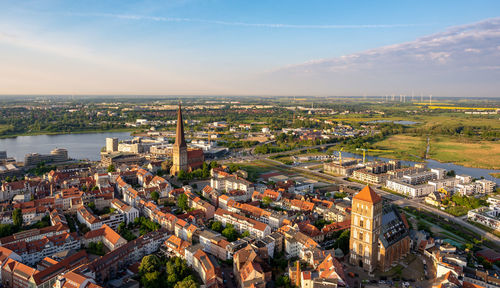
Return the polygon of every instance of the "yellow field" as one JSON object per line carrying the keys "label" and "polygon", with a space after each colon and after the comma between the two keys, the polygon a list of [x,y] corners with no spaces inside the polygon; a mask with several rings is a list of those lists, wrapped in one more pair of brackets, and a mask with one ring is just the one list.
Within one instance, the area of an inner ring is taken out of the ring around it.
{"label": "yellow field", "polygon": [[458,110],[456,109],[463,110],[490,110],[494,111],[500,108],[484,107],[466,107],[448,106],[428,106],[428,108],[433,109],[449,109]]}

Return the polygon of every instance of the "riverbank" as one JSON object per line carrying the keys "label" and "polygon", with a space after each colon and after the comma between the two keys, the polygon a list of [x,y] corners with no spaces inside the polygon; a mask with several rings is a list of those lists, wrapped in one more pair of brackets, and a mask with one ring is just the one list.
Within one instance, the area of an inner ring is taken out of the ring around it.
{"label": "riverbank", "polygon": [[112,133],[127,132],[131,132],[130,135],[136,134],[135,133],[136,129],[130,128],[116,128],[114,129],[105,129],[107,130],[101,129],[89,130],[73,131],[69,132],[63,131],[52,132],[46,131],[33,132],[27,133],[14,134],[4,135],[0,135],[0,139],[5,139],[14,138],[22,136],[28,136],[51,135],[57,135],[78,134],[82,134],[105,133]]}

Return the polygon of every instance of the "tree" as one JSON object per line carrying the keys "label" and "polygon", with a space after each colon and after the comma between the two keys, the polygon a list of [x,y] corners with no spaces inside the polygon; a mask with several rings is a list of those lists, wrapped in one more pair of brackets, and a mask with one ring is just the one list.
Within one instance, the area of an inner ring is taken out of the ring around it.
{"label": "tree", "polygon": [[14,225],[18,227],[21,227],[23,223],[23,219],[22,212],[20,208],[18,208],[14,210],[12,214],[12,217]]}
{"label": "tree", "polygon": [[210,161],[210,167],[211,169],[219,167],[218,163],[216,161],[212,161],[211,163]]}
{"label": "tree", "polygon": [[174,288],[197,288],[198,286],[196,282],[194,280],[190,279],[186,280],[186,279],[184,280],[179,282],[175,284]]}
{"label": "tree", "polygon": [[172,165],[172,161],[170,160],[166,160],[161,163],[161,170],[165,171],[169,171]]}
{"label": "tree", "polygon": [[149,272],[142,275],[140,281],[143,287],[148,288],[159,288],[163,287],[162,282],[161,273],[158,271],[152,271],[154,272]]}
{"label": "tree", "polygon": [[349,229],[345,229],[337,239],[333,246],[336,248],[340,248],[346,255],[349,250],[350,232],[350,230]]}
{"label": "tree", "polygon": [[178,180],[187,180],[189,178],[189,174],[183,170],[180,170],[177,175]]}
{"label": "tree", "polygon": [[89,208],[95,212],[96,210],[96,206],[94,202],[90,202],[88,205]]}
{"label": "tree", "polygon": [[160,260],[156,255],[152,254],[146,256],[142,258],[141,263],[139,267],[139,273],[143,274],[152,272],[160,270],[161,262]]}
{"label": "tree", "polygon": [[292,287],[290,278],[287,276],[283,275],[279,277],[278,278],[275,283],[276,285],[276,287],[283,287],[287,288]]}
{"label": "tree", "polygon": [[188,201],[187,196],[186,194],[180,194],[177,200],[177,206],[184,211],[188,210],[189,206],[188,208],[187,199]]}
{"label": "tree", "polygon": [[250,236],[250,235],[249,231],[244,231],[241,235],[241,237],[246,237]]}
{"label": "tree", "polygon": [[205,162],[204,161],[202,168],[203,179],[204,178],[209,178],[210,176],[210,169],[209,165]]}
{"label": "tree", "polygon": [[228,241],[231,242],[235,241],[238,237],[238,233],[235,229],[231,224],[227,224],[226,228],[222,231],[222,235],[227,238]]}
{"label": "tree", "polygon": [[111,163],[108,167],[107,171],[110,172],[115,172],[116,170],[114,165],[112,164]]}
{"label": "tree", "polygon": [[211,228],[212,230],[220,233],[224,229],[221,222],[219,221],[214,221],[211,226]]}
{"label": "tree", "polygon": [[266,197],[263,197],[262,201],[264,205],[268,206],[269,205],[272,203],[272,199],[268,196],[264,196]]}
{"label": "tree", "polygon": [[154,201],[157,203],[160,196],[158,192],[157,191],[153,191],[151,194],[151,197],[153,200]]}

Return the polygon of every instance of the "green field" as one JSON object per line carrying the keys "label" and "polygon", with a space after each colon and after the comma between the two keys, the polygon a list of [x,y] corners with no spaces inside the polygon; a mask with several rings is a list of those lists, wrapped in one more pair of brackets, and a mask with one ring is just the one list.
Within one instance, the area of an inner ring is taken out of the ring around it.
{"label": "green field", "polygon": [[[429,158],[442,162],[453,163],[469,167],[491,169],[500,169],[500,143],[491,141],[474,141],[466,138],[446,137],[430,137],[430,145]],[[377,156],[407,160],[418,160],[422,159],[426,151],[426,137],[416,137],[405,135],[395,135],[375,144],[375,148],[383,150],[391,150],[394,152],[368,152],[368,154]]]}

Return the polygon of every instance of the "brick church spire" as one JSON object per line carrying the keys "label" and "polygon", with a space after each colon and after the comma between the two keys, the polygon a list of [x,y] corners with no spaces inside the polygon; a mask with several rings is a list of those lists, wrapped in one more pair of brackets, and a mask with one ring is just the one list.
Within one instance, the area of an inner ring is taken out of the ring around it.
{"label": "brick church spire", "polygon": [[185,142],[184,130],[182,114],[181,109],[181,104],[179,103],[178,113],[177,117],[177,121],[176,136],[174,146],[181,147],[187,147],[186,140]]}
{"label": "brick church spire", "polygon": [[177,175],[179,171],[183,170],[184,171],[188,171],[189,168],[188,163],[188,158],[187,145],[185,139],[183,122],[181,109],[181,105],[179,104],[175,142],[172,148],[172,165],[170,173],[172,175]]}

